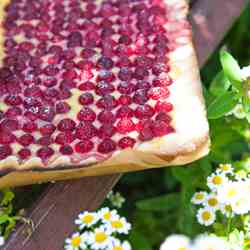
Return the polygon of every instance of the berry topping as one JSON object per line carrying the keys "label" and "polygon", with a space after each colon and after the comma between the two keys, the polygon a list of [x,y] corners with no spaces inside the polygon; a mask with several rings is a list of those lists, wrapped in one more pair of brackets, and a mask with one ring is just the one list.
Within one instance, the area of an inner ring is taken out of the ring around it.
{"label": "berry topping", "polygon": [[68,156],[75,163],[82,162],[89,157],[101,154],[100,158],[109,156],[117,149],[133,148],[136,144],[173,133],[171,117],[174,107],[170,100],[170,85],[174,83],[170,75],[171,67],[168,53],[173,49],[173,40],[182,40],[171,37],[173,32],[166,31],[171,16],[163,0],[130,0],[82,1],[55,0],[37,1],[22,0],[21,4],[11,0],[6,9],[6,17],[2,24],[5,38],[3,43],[5,54],[0,70],[0,161],[13,154],[22,163],[34,157],[39,157],[45,166],[62,155]]}

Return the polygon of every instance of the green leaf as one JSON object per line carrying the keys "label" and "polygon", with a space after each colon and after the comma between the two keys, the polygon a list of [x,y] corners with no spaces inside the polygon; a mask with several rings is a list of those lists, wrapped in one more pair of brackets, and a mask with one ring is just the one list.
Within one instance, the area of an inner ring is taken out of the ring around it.
{"label": "green leaf", "polygon": [[15,196],[13,192],[7,189],[8,190],[4,190],[3,198],[1,202],[1,205],[5,206],[9,204],[14,198]]}
{"label": "green leaf", "polygon": [[250,98],[247,96],[243,96],[242,100],[242,104],[245,112],[249,112],[250,110]]}
{"label": "green leaf", "polygon": [[180,208],[179,212],[178,225],[180,232],[181,232],[188,235],[189,236],[193,236],[195,232],[195,224],[196,220],[195,215],[195,211],[190,201],[195,191],[195,188],[191,185],[187,183],[188,184],[182,185],[181,198]]}
{"label": "green leaf", "polygon": [[224,50],[223,49],[220,53],[220,59],[222,66],[223,69],[226,76],[235,88],[239,90],[240,92],[242,89],[242,81],[243,81],[240,67],[236,60],[227,52]]}
{"label": "green leaf", "polygon": [[9,216],[7,214],[3,214],[1,215],[0,216],[0,224],[3,224],[7,222],[8,220],[9,222]]}
{"label": "green leaf", "polygon": [[184,185],[188,184],[189,185],[196,186],[199,182],[202,177],[203,179],[204,173],[201,169],[198,162],[194,162],[196,163],[190,164],[185,167],[178,167],[172,168],[172,173],[175,178]]}
{"label": "green leaf", "polygon": [[211,119],[217,119],[221,117],[232,110],[236,105],[238,102],[237,98],[236,93],[232,92],[226,92],[226,93],[220,96],[219,96],[209,105],[208,110],[208,118]]}
{"label": "green leaf", "polygon": [[250,122],[250,112],[246,112],[246,118],[248,122],[249,124]]}
{"label": "green leaf", "polygon": [[8,238],[10,234],[13,230],[16,224],[16,221],[12,219],[13,220],[10,220],[6,228],[5,229],[4,238]]}
{"label": "green leaf", "polygon": [[147,239],[144,235],[137,231],[133,230],[130,235],[129,238],[129,239],[132,244],[133,249],[140,250],[152,250],[152,247]]}
{"label": "green leaf", "polygon": [[207,89],[203,84],[202,88],[203,92],[203,95],[205,99],[206,106],[207,106],[213,101],[214,97]]}
{"label": "green leaf", "polygon": [[218,96],[223,94],[228,90],[231,85],[231,83],[225,75],[223,71],[222,71],[218,73],[212,82],[209,89],[211,93],[215,96]]}
{"label": "green leaf", "polygon": [[142,210],[147,211],[164,211],[164,212],[176,209],[178,206],[180,199],[179,194],[175,193],[171,193],[171,194],[164,195],[150,199],[143,200],[136,203],[136,207]]}

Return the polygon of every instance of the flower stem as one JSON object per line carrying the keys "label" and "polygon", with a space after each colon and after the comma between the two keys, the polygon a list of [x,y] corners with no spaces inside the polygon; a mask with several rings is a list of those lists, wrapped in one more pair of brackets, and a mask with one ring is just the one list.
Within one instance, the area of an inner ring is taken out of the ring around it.
{"label": "flower stem", "polygon": [[233,217],[230,215],[228,219],[227,226],[227,236],[229,240],[229,236],[231,231],[232,219]]}

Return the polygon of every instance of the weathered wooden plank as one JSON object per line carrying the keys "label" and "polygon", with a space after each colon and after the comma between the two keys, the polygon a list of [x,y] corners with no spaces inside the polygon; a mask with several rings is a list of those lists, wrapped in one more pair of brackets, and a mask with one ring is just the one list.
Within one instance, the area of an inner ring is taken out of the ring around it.
{"label": "weathered wooden plank", "polygon": [[227,32],[231,27],[237,17],[241,14],[242,10],[246,7],[249,2],[248,0],[208,0],[199,1],[195,1],[192,5],[192,14],[190,18],[193,26],[194,32],[194,40],[196,47],[198,51],[198,58],[200,65],[204,65],[214,50],[219,44]]}
{"label": "weathered wooden plank", "polygon": [[[30,236],[26,236],[27,226],[25,225],[20,226],[13,234],[3,250],[57,250],[62,249],[64,238],[72,232],[73,228],[73,220],[80,211],[85,210],[92,210],[97,208],[104,199],[108,192],[119,179],[119,175],[112,176],[85,178],[74,181],[51,184],[42,197],[36,203],[31,210],[30,217],[35,222],[35,232]],[[212,52],[218,45],[225,33],[231,26],[234,20],[240,13],[247,2],[246,0],[198,0],[194,2],[191,12],[191,18],[194,29],[194,39],[196,46],[200,65],[204,64]]]}
{"label": "weathered wooden plank", "polygon": [[9,241],[4,248],[6,250],[55,250],[63,249],[64,237],[69,233],[73,231],[74,227],[73,222],[79,212],[83,210],[93,210],[100,205],[106,195],[116,182],[119,176],[115,175],[111,176],[86,178],[80,181],[73,181],[63,182],[55,184],[51,184],[46,192],[34,206],[31,210],[29,218],[35,223],[35,232],[31,235],[27,234],[29,228],[26,224],[18,228],[12,235]]}

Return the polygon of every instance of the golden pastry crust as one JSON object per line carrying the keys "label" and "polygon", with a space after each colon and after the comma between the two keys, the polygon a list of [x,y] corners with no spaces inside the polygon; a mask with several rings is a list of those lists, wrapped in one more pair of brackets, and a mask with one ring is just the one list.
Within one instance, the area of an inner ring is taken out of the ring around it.
{"label": "golden pastry crust", "polygon": [[113,156],[106,160],[98,163],[95,158],[90,158],[74,167],[67,156],[60,156],[51,160],[48,169],[41,168],[42,164],[41,160],[36,157],[32,158],[23,165],[19,165],[17,160],[12,156],[0,162],[1,169],[8,171],[12,169],[23,170],[19,172],[12,172],[4,176],[0,180],[0,187],[25,185],[40,182],[78,178],[85,176],[91,176],[140,170],[151,168],[186,164],[205,156],[209,150],[209,130],[203,98],[197,62],[192,42],[191,34],[191,30],[186,20],[188,9],[187,4],[185,0],[165,0],[167,8],[175,8],[174,15],[169,17],[172,19],[171,26],[166,27],[167,30],[176,34],[169,43],[174,47],[173,52],[169,55],[171,68],[171,77],[174,82],[170,89],[171,92],[170,101],[174,106],[174,110],[171,114],[173,118],[173,126],[176,131],[175,133],[138,144],[134,148],[121,151],[116,151]]}

